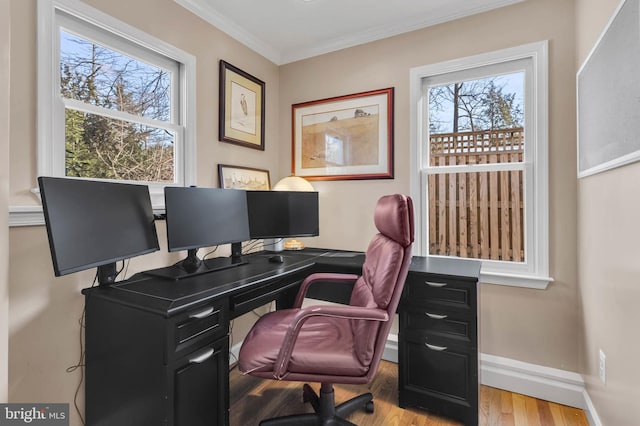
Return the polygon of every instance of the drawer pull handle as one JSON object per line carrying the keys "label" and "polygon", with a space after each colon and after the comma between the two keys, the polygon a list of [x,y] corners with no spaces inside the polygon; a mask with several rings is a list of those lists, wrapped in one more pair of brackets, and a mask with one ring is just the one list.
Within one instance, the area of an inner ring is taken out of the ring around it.
{"label": "drawer pull handle", "polygon": [[436,282],[426,281],[425,282],[426,284],[432,287],[443,287],[447,285],[447,283]]}
{"label": "drawer pull handle", "polygon": [[428,317],[432,319],[441,320],[447,318],[447,315],[442,315],[434,314],[427,312],[424,313],[428,316]]}
{"label": "drawer pull handle", "polygon": [[214,353],[214,350],[215,349],[211,348],[207,350],[207,351],[200,355],[189,359],[189,363],[201,363],[209,359]]}
{"label": "drawer pull handle", "polygon": [[189,315],[189,318],[203,319],[213,314],[214,312],[214,307],[208,307],[202,311],[195,313]]}
{"label": "drawer pull handle", "polygon": [[436,351],[443,351],[447,349],[447,347],[445,346],[439,346],[433,345],[426,343],[424,344],[430,349]]}

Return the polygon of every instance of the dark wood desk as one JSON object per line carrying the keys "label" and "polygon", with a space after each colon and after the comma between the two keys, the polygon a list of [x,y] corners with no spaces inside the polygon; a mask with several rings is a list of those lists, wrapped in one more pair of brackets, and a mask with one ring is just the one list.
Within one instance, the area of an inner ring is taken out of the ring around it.
{"label": "dark wood desk", "polygon": [[[228,337],[230,320],[276,299],[278,308],[290,305],[302,280],[311,273],[324,271],[360,273],[364,257],[362,253],[317,249],[307,249],[299,252],[285,252],[283,264],[269,262],[270,253],[261,253],[245,256],[247,264],[176,281],[157,278],[143,273],[109,287],[96,287],[83,290],[86,308],[86,361],[85,412],[87,425],[172,425],[177,426],[228,425],[228,385],[229,346]],[[437,277],[473,283],[473,293],[467,297],[475,297],[479,268],[479,262],[442,259],[427,264],[414,257],[409,278],[419,281],[430,274],[428,268],[433,269]],[[350,295],[323,282],[311,289],[310,296],[320,300],[347,301]],[[468,361],[476,363],[475,377],[465,378],[472,373],[468,368],[464,373],[466,387],[475,385],[476,389],[465,393],[474,400],[468,402],[469,409],[477,414],[477,348]],[[425,389],[430,397],[428,409],[440,411],[432,396],[434,389]],[[403,361],[403,330],[400,334],[400,365]],[[425,406],[423,399],[417,398],[407,402],[412,405]],[[407,387],[420,394],[424,389],[408,382]],[[409,358],[407,368],[419,368]],[[403,404],[403,388],[401,384],[399,401]],[[474,318],[472,334],[477,335],[476,322]]]}

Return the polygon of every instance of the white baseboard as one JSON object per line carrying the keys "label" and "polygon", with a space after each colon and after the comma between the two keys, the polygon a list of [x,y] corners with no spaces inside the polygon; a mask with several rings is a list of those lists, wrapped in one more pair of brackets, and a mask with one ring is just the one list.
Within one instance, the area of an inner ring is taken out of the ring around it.
{"label": "white baseboard", "polygon": [[485,385],[498,388],[549,401],[582,409],[586,409],[586,402],[584,398],[585,386],[581,375],[576,373],[528,363],[507,358],[484,354],[480,354],[480,382]]}
{"label": "white baseboard", "polygon": [[241,341],[231,347],[230,350],[229,364],[230,366],[236,363],[238,359],[239,353],[241,347],[243,342]]}
{"label": "white baseboard", "polygon": [[385,344],[385,349],[382,355],[382,359],[391,362],[398,364],[398,338],[397,334],[389,334],[386,345]]}
{"label": "white baseboard", "polygon": [[584,396],[586,408],[584,410],[587,417],[588,421],[591,426],[603,426],[603,424],[598,417],[597,412],[586,390],[584,392]]}
{"label": "white baseboard", "polygon": [[[537,365],[502,357],[480,353],[480,384],[501,389],[565,405],[583,409],[591,426],[602,426],[594,406],[585,388],[585,384],[581,375],[573,372]],[[382,358],[390,362],[398,363],[398,336],[390,333]],[[230,350],[230,363],[234,363],[238,355],[242,342],[238,342]]]}

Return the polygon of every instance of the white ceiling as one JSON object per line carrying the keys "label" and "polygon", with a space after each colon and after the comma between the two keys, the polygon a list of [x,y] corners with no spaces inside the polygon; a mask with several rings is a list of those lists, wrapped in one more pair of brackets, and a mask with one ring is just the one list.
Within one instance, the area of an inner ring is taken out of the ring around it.
{"label": "white ceiling", "polygon": [[179,4],[275,63],[279,65],[384,38],[516,3],[525,0],[174,0]]}

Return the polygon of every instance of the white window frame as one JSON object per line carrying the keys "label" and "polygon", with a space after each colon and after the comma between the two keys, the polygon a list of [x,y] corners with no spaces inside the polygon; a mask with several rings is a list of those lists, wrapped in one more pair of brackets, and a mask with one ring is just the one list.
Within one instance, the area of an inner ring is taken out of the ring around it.
{"label": "white window frame", "polygon": [[[428,101],[423,82],[429,78],[437,79],[438,83],[446,81],[449,74],[453,79],[449,82],[460,81],[460,75],[476,76],[491,70],[502,70],[512,72],[509,67],[501,68],[501,64],[524,60],[531,65],[525,70],[525,148],[524,163],[520,166],[525,174],[525,262],[498,261],[482,259],[481,282],[496,284],[543,289],[553,280],[549,275],[548,176],[548,41],[543,41],[440,63],[417,67],[410,69],[410,101],[411,173],[410,192],[414,200],[416,221],[416,246],[419,255],[428,256],[428,198],[427,193],[428,153],[423,142],[428,135],[428,124],[424,118],[428,111]],[[451,166],[446,169],[451,172],[468,172],[468,166]],[[504,168],[505,164],[496,164],[495,169]],[[514,169],[514,164],[507,164],[508,169]],[[487,164],[482,167],[493,167]]]}
{"label": "white window frame", "polygon": [[[173,77],[171,101],[172,123],[167,125],[175,135],[174,148],[175,166],[173,183],[148,182],[153,206],[156,210],[164,209],[164,186],[187,186],[195,184],[196,170],[196,136],[195,105],[196,61],[194,56],[85,4],[75,0],[38,0],[37,73],[37,176],[65,177],[65,104],[74,105],[79,103],[71,99],[63,99],[60,93],[59,59],[60,55],[59,36],[60,28],[88,39],[102,42],[106,39],[105,47],[113,48],[137,59],[158,61],[158,55],[178,64],[178,76]],[[118,111],[109,112],[99,111],[101,115],[113,118],[123,118]],[[140,117],[137,121],[156,126],[144,119]],[[87,109],[92,107],[82,104],[76,106]]]}

